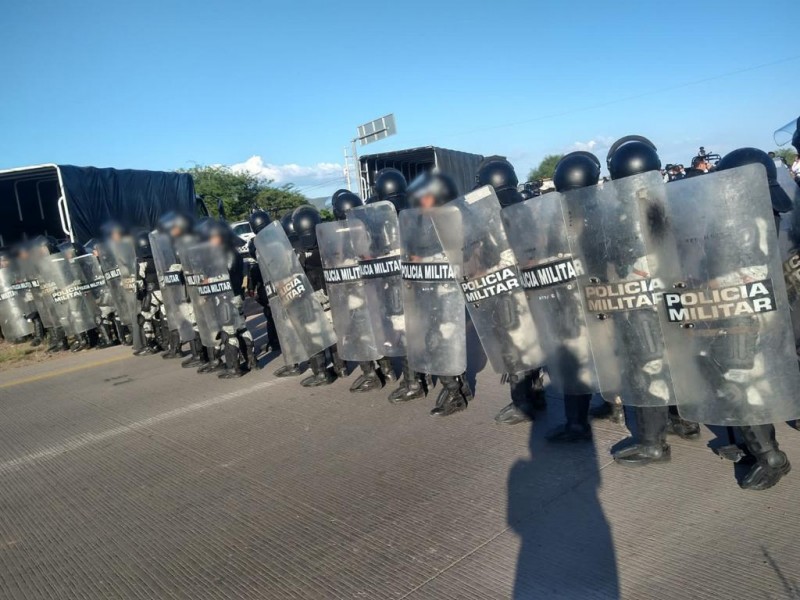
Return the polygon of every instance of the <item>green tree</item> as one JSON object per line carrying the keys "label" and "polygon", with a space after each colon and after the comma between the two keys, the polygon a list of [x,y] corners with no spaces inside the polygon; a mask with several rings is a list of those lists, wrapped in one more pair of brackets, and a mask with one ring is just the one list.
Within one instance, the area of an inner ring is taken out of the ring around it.
{"label": "green tree", "polygon": [[290,184],[274,187],[271,180],[262,179],[245,172],[234,172],[223,166],[205,166],[199,165],[182,171],[192,175],[196,193],[203,197],[210,212],[216,215],[218,198],[222,199],[228,221],[233,221],[246,219],[252,207],[259,207],[266,210],[273,216],[279,215],[307,201],[305,197]]}
{"label": "green tree", "polygon": [[540,179],[549,179],[553,177],[555,166],[563,156],[563,154],[553,154],[551,155],[546,155],[536,168],[530,170],[528,177],[528,181],[534,181]]}
{"label": "green tree", "polygon": [[780,148],[773,151],[777,158],[782,158],[789,165],[791,166],[797,155],[794,149],[790,147],[783,147],[785,148]]}

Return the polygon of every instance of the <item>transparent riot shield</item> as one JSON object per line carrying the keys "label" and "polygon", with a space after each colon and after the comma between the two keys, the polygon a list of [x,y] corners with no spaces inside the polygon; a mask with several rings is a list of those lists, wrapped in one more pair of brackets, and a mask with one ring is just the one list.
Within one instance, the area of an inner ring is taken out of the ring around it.
{"label": "transparent riot shield", "polygon": [[49,329],[60,325],[60,323],[54,309],[52,301],[47,299],[42,292],[40,277],[38,271],[36,259],[32,256],[29,256],[24,259],[20,259],[18,263],[19,267],[19,274],[20,278],[17,284],[17,289],[21,291],[25,290],[30,296],[36,311],[40,318],[44,327]]}
{"label": "transparent riot shield", "polygon": [[301,339],[287,315],[282,303],[277,295],[275,288],[270,281],[265,281],[264,284],[267,297],[272,314],[281,347],[281,354],[286,364],[291,365],[298,364],[308,359],[309,357],[306,352]]}
{"label": "transparent riot shield", "polygon": [[782,162],[776,159],[776,170],[778,186],[783,190],[788,198],[789,205],[786,209],[790,210],[794,207],[800,204],[800,186],[795,180],[790,169]]}
{"label": "transparent riot shield", "polygon": [[771,200],[764,167],[760,164],[742,167],[673,183],[667,186],[667,216],[677,257],[675,264],[665,264],[666,284],[660,313],[667,344],[679,411],[684,418],[706,424],[732,426],[775,423],[800,418],[800,379],[785,285],[777,245]]}
{"label": "transparent riot shield", "polygon": [[360,266],[364,292],[371,317],[379,354],[386,356],[404,356],[406,352],[405,343],[405,321],[402,296],[401,255],[398,217],[393,204],[388,200],[352,208],[347,213],[347,221],[350,227],[352,244]]}
{"label": "transparent riot shield", "polygon": [[420,209],[404,209],[399,215],[402,254],[403,301],[405,313],[407,357],[411,369],[418,372],[442,376],[460,376],[466,370],[466,332],[464,296],[454,278],[453,272],[438,238],[429,212],[424,212]]}
{"label": "transparent riot shield", "polygon": [[47,283],[47,287],[55,306],[61,325],[68,335],[76,335],[90,330],[95,327],[94,310],[91,304],[87,299],[82,276],[72,264],[59,252],[44,258],[40,263],[40,272]]}
{"label": "transparent riot shield", "polygon": [[[304,351],[302,360],[305,360],[329,347],[337,342],[336,334],[313,290],[311,285],[299,262],[298,258],[279,222],[273,222],[262,230],[254,240],[262,274],[265,280],[271,281],[286,315],[291,323]],[[274,315],[277,323],[278,316]]]}
{"label": "transparent riot shield", "polygon": [[561,393],[573,395],[599,392],[596,370],[591,350],[586,319],[576,279],[577,275],[569,245],[566,225],[562,215],[560,194],[550,193],[504,208],[502,214],[510,245],[514,252],[520,269],[522,283],[545,356],[545,364],[552,386]]}
{"label": "transparent riot shield", "polygon": [[635,406],[663,406],[676,403],[673,384],[665,349],[665,342],[658,314],[658,298],[663,286],[655,269],[658,263],[647,252],[643,230],[648,226],[650,216],[641,212],[640,205],[656,196],[662,206],[666,188],[658,172],[650,172],[560,194],[562,209],[587,322],[587,329],[601,392],[608,397],[619,395],[625,404]]}
{"label": "transparent riot shield", "polygon": [[327,292],[329,298],[334,329],[337,335],[339,352],[342,359],[360,362],[364,361],[377,360],[380,356],[374,331],[372,314],[367,303],[365,284],[361,277],[360,265],[351,241],[351,230],[346,221],[335,221],[318,225],[316,229]]}
{"label": "transparent riot shield", "polygon": [[244,320],[235,301],[229,272],[223,248],[209,243],[201,243],[185,247],[181,252],[182,264],[191,271],[184,276],[189,289],[199,333],[204,346],[211,347],[218,345],[221,332],[225,329],[236,331],[244,327]]}
{"label": "transparent riot shield", "polygon": [[107,306],[111,301],[109,292],[104,275],[97,259],[93,254],[89,254],[76,257],[70,261],[75,272],[79,275],[82,282],[82,290],[87,302],[96,318],[102,317],[101,306]]}
{"label": "transparent riot shield", "polygon": [[501,214],[501,207],[492,187],[484,186],[465,195],[432,212],[432,218],[440,241],[465,298],[467,309],[492,367],[497,373],[515,373],[544,365],[544,354],[522,284],[515,257],[509,245]]}
{"label": "transparent riot shield", "polygon": [[122,271],[118,266],[116,257],[107,244],[98,244],[95,248],[97,252],[97,259],[106,282],[107,290],[111,304],[115,309],[117,317],[123,325],[130,326],[132,316],[130,313],[132,306],[129,302],[127,289],[123,288]]}
{"label": "transparent riot shield", "polygon": [[791,142],[796,131],[800,125],[800,118],[795,118],[785,125],[774,132],[774,140],[777,145],[782,146],[790,143]]}
{"label": "transparent riot shield", "polygon": [[137,299],[136,283],[137,279],[137,260],[133,241],[129,238],[124,238],[116,241],[110,239],[106,244],[114,257],[119,271],[120,287],[123,292],[122,300],[124,304],[119,313],[121,322],[127,326],[137,322],[140,305]]}
{"label": "transparent riot shield", "polygon": [[25,292],[18,289],[16,285],[19,279],[16,266],[0,268],[0,329],[7,340],[12,341],[19,340],[33,333],[32,323],[25,318],[30,311],[30,307],[25,298]]}
{"label": "transparent riot shield", "polygon": [[188,342],[194,338],[193,319],[191,314],[190,305],[187,301],[182,268],[172,245],[172,240],[169,235],[157,232],[151,232],[149,236],[161,292],[165,307],[170,330],[179,331],[181,342]]}

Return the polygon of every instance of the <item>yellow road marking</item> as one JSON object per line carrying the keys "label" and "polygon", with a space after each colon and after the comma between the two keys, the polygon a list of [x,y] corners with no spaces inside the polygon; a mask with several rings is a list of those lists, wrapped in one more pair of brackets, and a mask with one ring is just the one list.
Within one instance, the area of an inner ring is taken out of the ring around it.
{"label": "yellow road marking", "polygon": [[12,387],[40,381],[67,374],[114,363],[133,358],[131,354],[116,357],[85,364],[55,370],[24,378],[14,380],[4,383],[0,383],[0,389],[4,389]]}

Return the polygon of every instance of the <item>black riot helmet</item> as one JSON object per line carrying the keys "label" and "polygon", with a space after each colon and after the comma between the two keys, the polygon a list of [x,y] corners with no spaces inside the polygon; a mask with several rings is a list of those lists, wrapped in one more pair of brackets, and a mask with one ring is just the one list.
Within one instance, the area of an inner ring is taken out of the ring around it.
{"label": "black riot helmet", "polygon": [[117,221],[109,220],[102,224],[100,228],[101,234],[104,240],[112,240],[116,241],[128,234],[127,228]]}
{"label": "black riot helmet", "polygon": [[458,197],[457,186],[451,177],[443,173],[435,171],[421,173],[408,187],[408,207],[427,209],[442,206]]}
{"label": "black riot helmet", "polygon": [[612,180],[618,179],[661,169],[661,162],[654,144],[643,136],[633,135],[624,137],[616,141],[609,150],[607,157],[607,166]]}
{"label": "black riot helmet", "polygon": [[285,232],[287,237],[292,245],[295,246],[297,242],[297,235],[292,218],[293,210],[283,215],[280,220],[281,225]]}
{"label": "black riot helmet", "polygon": [[734,150],[724,156],[717,164],[717,171],[722,171],[739,167],[750,164],[761,164],[765,167],[767,176],[773,210],[777,214],[792,210],[792,202],[788,195],[780,186],[777,179],[777,168],[773,159],[765,152],[756,148],[746,147]]}
{"label": "black riot helmet", "polygon": [[374,186],[374,190],[377,201],[390,201],[395,207],[398,212],[407,207],[407,189],[408,185],[405,176],[398,170],[394,168],[384,168],[377,173]]}
{"label": "black riot helmet", "polygon": [[798,118],[793,135],[791,143],[795,148],[798,153],[800,153],[800,116]]}
{"label": "black riot helmet", "polygon": [[64,258],[70,259],[87,254],[84,246],[79,243],[75,242],[71,242],[67,241],[62,243],[58,245],[58,251],[62,253],[66,257]]}
{"label": "black riot helmet", "polygon": [[192,218],[180,212],[172,211],[168,211],[161,216],[158,221],[157,226],[158,231],[162,233],[168,234],[177,239],[191,232],[193,225]]}
{"label": "black riot helmet", "polygon": [[272,221],[269,215],[266,211],[258,209],[252,212],[249,218],[249,224],[254,234],[258,234],[262,230]]}
{"label": "black riot helmet", "polygon": [[560,159],[555,168],[553,180],[557,192],[563,192],[595,185],[599,182],[601,168],[599,159],[594,154],[583,151],[576,151],[565,155]]}
{"label": "black riot helmet", "polygon": [[519,182],[513,166],[506,159],[495,158],[483,163],[476,174],[476,185],[479,187],[489,185],[493,187],[500,203],[504,207],[515,204],[524,200],[523,196],[519,192],[517,188]]}
{"label": "black riot helmet", "polygon": [[292,221],[297,237],[297,241],[300,248],[304,250],[312,250],[317,247],[316,225],[323,221],[319,212],[314,206],[308,205],[303,205],[295,209],[292,215]]}
{"label": "black riot helmet", "polygon": [[334,196],[332,199],[332,208],[334,216],[337,220],[346,220],[346,211],[354,207],[363,205],[364,204],[360,197],[353,193],[348,191]]}
{"label": "black riot helmet", "polygon": [[147,231],[141,231],[136,233],[134,240],[136,256],[141,260],[152,258],[152,252],[150,243],[149,234]]}

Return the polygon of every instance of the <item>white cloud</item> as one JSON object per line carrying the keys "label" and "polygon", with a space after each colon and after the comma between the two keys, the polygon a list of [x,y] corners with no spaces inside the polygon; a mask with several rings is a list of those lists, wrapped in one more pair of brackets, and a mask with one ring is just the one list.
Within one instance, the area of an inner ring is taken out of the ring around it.
{"label": "white cloud", "polygon": [[243,162],[228,166],[233,172],[246,172],[258,177],[272,180],[279,184],[288,183],[293,183],[298,186],[305,186],[316,183],[327,182],[339,177],[344,182],[343,165],[335,163],[319,163],[309,166],[304,166],[292,163],[290,164],[278,165],[270,163],[265,163],[262,157],[258,155],[254,155]]}
{"label": "white cloud", "polygon": [[612,137],[599,136],[596,138],[585,142],[579,141],[574,142],[571,146],[568,147],[567,152],[576,151],[585,151],[594,153],[600,150],[609,149],[614,140]]}

